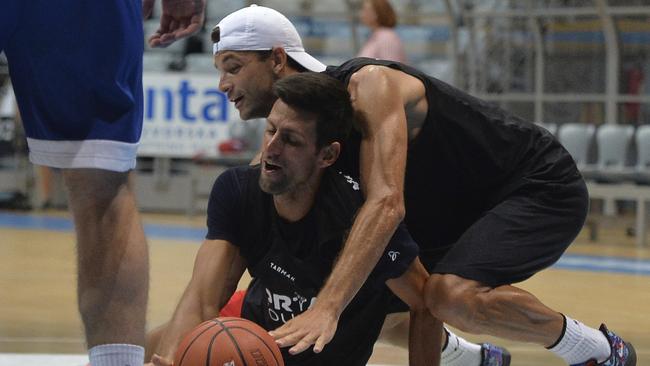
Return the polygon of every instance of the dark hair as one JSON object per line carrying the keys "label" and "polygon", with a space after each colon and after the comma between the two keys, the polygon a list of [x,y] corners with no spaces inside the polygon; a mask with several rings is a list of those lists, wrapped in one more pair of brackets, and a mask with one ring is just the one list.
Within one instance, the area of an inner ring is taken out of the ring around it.
{"label": "dark hair", "polygon": [[[310,70],[307,69],[292,58],[291,56],[287,55],[287,63],[290,67],[296,71],[301,72],[305,72]],[[263,61],[267,59],[272,55],[272,51],[270,50],[262,50],[260,51],[252,51],[250,52],[255,52],[258,56],[259,60]]]}
{"label": "dark hair", "polygon": [[319,149],[335,141],[343,143],[352,128],[353,120],[353,110],[348,91],[342,82],[330,76],[321,73],[309,72],[304,72],[291,75],[276,81],[273,87],[274,94],[287,105],[300,111],[310,113],[316,116],[316,144]]}
{"label": "dark hair", "polygon": [[377,22],[379,26],[384,27],[392,28],[396,26],[397,21],[395,12],[388,0],[368,0],[372,6],[376,14],[377,18]]}

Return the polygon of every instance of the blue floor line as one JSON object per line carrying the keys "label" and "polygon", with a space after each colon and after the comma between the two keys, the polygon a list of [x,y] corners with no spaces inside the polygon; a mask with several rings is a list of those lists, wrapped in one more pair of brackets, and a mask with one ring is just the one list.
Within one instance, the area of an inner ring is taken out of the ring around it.
{"label": "blue floor line", "polygon": [[[613,256],[580,255],[576,254],[564,254],[561,259],[551,268],[581,271],[616,273],[625,274],[650,276],[650,260],[619,257]],[[73,231],[72,221],[66,218],[19,214],[0,212],[0,227],[19,229],[35,229],[65,232]],[[176,239],[190,241],[199,244],[205,238],[206,228],[194,228],[178,225],[145,224],[144,227],[147,237],[158,239]]]}
{"label": "blue floor line", "polygon": [[[36,229],[63,232],[69,232],[73,230],[73,225],[71,220],[66,218],[41,216],[25,215],[15,214],[0,212],[0,227],[19,229]],[[175,239],[195,241],[199,244],[205,237],[207,230],[202,228],[193,228],[184,226],[176,225],[144,224],[144,228],[145,234],[149,237],[159,239]]]}

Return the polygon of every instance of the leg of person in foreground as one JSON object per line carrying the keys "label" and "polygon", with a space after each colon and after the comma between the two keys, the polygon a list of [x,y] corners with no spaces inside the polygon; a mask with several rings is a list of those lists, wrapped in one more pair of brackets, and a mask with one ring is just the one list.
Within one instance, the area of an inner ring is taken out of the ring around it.
{"label": "leg of person in foreground", "polygon": [[[510,365],[510,354],[506,349],[489,343],[476,344],[468,341],[457,335],[447,328],[443,328],[441,359],[440,364],[443,366],[506,366]],[[408,348],[409,321],[409,312],[396,313],[388,314],[380,335],[378,341],[404,348]]]}
{"label": "leg of person in foreground", "polygon": [[499,286],[495,288],[451,274],[432,274],[429,279],[425,288],[425,299],[429,308],[435,316],[463,331],[478,334],[488,334],[518,341],[535,343],[542,345],[566,361],[568,365],[587,366],[606,365],[604,366],[636,366],[636,355],[633,347],[602,325],[598,331],[553,310],[544,305],[533,295],[519,288],[509,285]]}
{"label": "leg of person in foreground", "polygon": [[96,169],[64,169],[63,174],[68,191],[70,208],[75,223],[78,254],[78,300],[89,350],[90,364],[94,366],[110,366],[139,365],[143,364],[145,316],[148,290],[148,256],[147,245],[132,191],[128,181],[128,173],[114,172]]}

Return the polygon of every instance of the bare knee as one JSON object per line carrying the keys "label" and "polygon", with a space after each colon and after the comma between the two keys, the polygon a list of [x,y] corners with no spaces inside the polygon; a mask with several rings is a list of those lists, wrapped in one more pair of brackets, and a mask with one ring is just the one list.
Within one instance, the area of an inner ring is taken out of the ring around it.
{"label": "bare knee", "polygon": [[456,275],[446,274],[433,274],[428,279],[425,286],[425,302],[427,307],[432,314],[440,320],[453,326],[463,331],[471,333],[480,333],[488,316],[486,311],[488,306],[489,298],[486,292],[488,288],[475,281],[465,279]]}

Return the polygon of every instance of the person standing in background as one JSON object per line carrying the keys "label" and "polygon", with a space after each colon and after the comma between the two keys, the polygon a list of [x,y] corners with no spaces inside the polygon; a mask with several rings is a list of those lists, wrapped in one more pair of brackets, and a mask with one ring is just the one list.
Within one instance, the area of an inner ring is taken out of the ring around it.
{"label": "person standing in background", "polygon": [[[132,186],[129,182],[129,172],[135,167],[137,148],[142,128],[143,104],[142,72],[143,48],[143,16],[151,13],[155,0],[82,1],[3,0],[0,15],[0,52],[5,51],[11,79],[22,118],[32,163],[61,169],[68,194],[69,207],[75,223],[77,247],[77,282],[78,306],[83,322],[91,366],[132,366],[144,364],[145,319],[148,293],[148,250]],[[162,13],[160,27],[148,40],[151,47],[164,47],[199,30],[204,20],[205,0],[162,0]]]}
{"label": "person standing in background", "polygon": [[358,57],[367,57],[407,63],[406,54],[402,42],[400,38],[394,29],[397,22],[395,12],[388,0],[364,0],[361,8],[359,12],[359,18],[362,24],[371,29],[371,35],[358,53]]}

